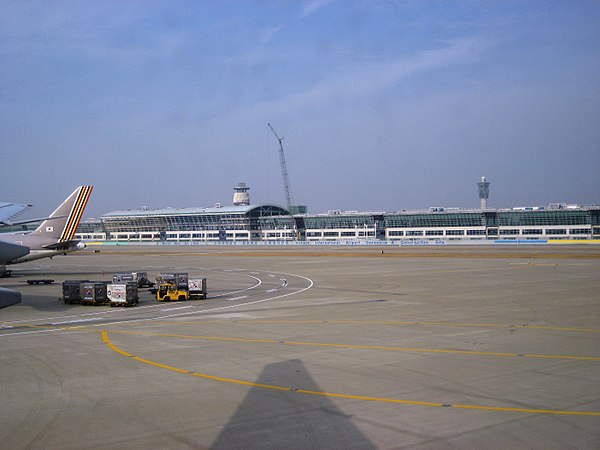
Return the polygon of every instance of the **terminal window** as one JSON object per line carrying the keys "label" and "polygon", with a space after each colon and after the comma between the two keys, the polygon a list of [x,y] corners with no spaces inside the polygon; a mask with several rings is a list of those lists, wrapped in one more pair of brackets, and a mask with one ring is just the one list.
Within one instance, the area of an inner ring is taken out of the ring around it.
{"label": "terminal window", "polygon": [[467,235],[485,235],[485,230],[467,230]]}
{"label": "terminal window", "polygon": [[524,229],[523,231],[523,235],[540,235],[542,234],[542,230],[540,229]]}
{"label": "terminal window", "polygon": [[570,231],[570,234],[591,234],[591,230],[589,229],[572,229],[568,231]]}

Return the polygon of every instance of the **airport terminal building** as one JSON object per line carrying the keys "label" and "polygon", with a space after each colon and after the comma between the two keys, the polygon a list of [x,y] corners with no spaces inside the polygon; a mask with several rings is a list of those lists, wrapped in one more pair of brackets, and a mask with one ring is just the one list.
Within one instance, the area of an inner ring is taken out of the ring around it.
{"label": "airport terminal building", "polygon": [[483,209],[434,208],[424,211],[379,212],[331,211],[325,214],[290,214],[288,210],[273,204],[249,204],[248,189],[241,182],[235,190],[234,205],[203,208],[187,208],[147,209],[116,211],[103,215],[100,219],[81,223],[76,236],[80,239],[90,241],[186,243],[235,243],[280,242],[385,241],[389,243],[472,241],[518,241],[583,240],[600,239],[600,206],[582,206],[559,204],[541,207],[492,210],[482,203]]}
{"label": "airport terminal building", "polygon": [[187,208],[179,209],[171,208],[156,210],[142,209],[138,210],[116,211],[102,216],[100,220],[101,226],[101,233],[105,233],[105,240],[173,241],[191,240],[196,241],[221,241],[226,240],[253,241],[262,239],[262,229],[261,220],[266,217],[274,219],[284,216],[289,217],[288,211],[276,205],[238,205],[223,207],[219,205],[209,208]]}

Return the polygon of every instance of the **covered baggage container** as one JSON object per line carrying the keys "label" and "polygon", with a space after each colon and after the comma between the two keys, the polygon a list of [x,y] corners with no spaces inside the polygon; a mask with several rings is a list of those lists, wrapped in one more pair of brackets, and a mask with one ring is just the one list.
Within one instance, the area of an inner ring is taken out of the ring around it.
{"label": "covered baggage container", "polygon": [[138,287],[153,287],[154,283],[149,280],[146,272],[129,272],[127,273],[118,273],[113,275],[113,283],[118,284],[122,284],[130,282],[135,282]]}
{"label": "covered baggage container", "polygon": [[207,293],[207,278],[201,278],[199,279],[189,279],[189,299],[206,299]]}
{"label": "covered baggage container", "polygon": [[104,304],[108,301],[107,294],[107,282],[84,282],[86,283],[81,283],[80,287],[81,303],[86,304],[99,305]]}
{"label": "covered baggage container", "polygon": [[62,299],[65,304],[81,303],[82,297],[81,299],[80,287],[83,282],[86,282],[90,280],[65,280],[62,284]]}
{"label": "covered baggage container", "polygon": [[174,284],[177,288],[188,290],[188,273],[163,273],[158,277],[156,278],[157,284]]}
{"label": "covered baggage container", "polygon": [[118,306],[135,306],[139,301],[138,290],[138,286],[136,282],[130,282],[126,283],[115,283],[107,285],[107,296],[110,303],[111,307]]}

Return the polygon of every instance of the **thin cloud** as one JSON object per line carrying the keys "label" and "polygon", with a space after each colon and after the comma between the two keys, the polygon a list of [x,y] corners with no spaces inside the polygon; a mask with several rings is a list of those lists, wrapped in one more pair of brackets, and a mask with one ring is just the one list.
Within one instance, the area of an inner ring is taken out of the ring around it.
{"label": "thin cloud", "polygon": [[266,111],[287,111],[310,107],[322,106],[338,100],[349,100],[374,94],[381,91],[394,86],[402,80],[417,73],[432,70],[436,70],[455,65],[467,63],[476,59],[491,45],[489,42],[475,39],[465,39],[451,42],[447,47],[441,49],[424,51],[412,58],[398,60],[393,62],[369,65],[354,70],[353,72],[324,81],[303,92],[297,93],[277,101],[264,103],[257,105],[258,109]]}
{"label": "thin cloud", "polygon": [[152,10],[140,9],[133,6],[119,7],[112,4],[99,3],[79,8],[66,7],[56,8],[42,6],[18,5],[9,10],[7,17],[0,17],[0,52],[18,56],[21,61],[29,59],[34,61],[39,59],[39,54],[45,55],[80,56],[92,59],[120,62],[137,58],[164,57],[173,53],[187,38],[184,31],[159,31],[153,34],[142,44],[134,41],[128,42],[122,39],[110,39],[113,35],[132,28],[152,17]]}
{"label": "thin cloud", "polygon": [[261,32],[260,41],[263,45],[268,43],[280,30],[284,28],[284,26],[282,25],[278,25],[266,29]]}
{"label": "thin cloud", "polygon": [[333,0],[310,0],[305,6],[303,11],[301,15],[302,18],[306,17],[312,14],[331,3],[332,3]]}

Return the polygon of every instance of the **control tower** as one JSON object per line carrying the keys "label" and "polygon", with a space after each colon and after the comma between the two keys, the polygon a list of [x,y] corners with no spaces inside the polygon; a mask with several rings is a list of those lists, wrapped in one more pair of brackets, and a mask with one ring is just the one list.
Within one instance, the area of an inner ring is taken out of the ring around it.
{"label": "control tower", "polygon": [[250,188],[246,186],[246,183],[240,182],[234,189],[233,204],[236,206],[246,206],[250,204],[249,190]]}
{"label": "control tower", "polygon": [[490,182],[487,182],[485,176],[482,176],[480,182],[477,183],[478,187],[478,192],[480,200],[480,206],[481,210],[485,210],[488,208],[487,203],[487,202],[489,195],[489,188]]}

